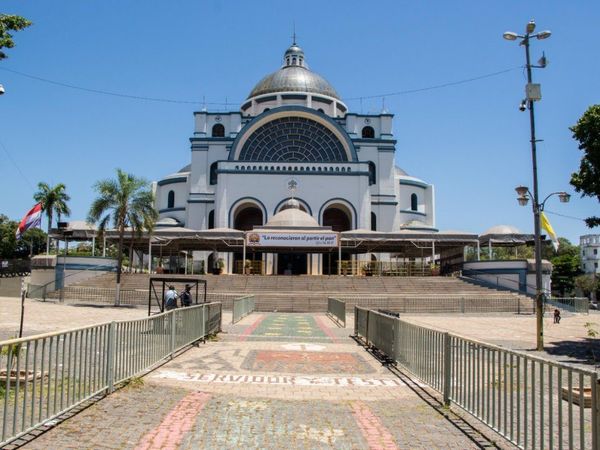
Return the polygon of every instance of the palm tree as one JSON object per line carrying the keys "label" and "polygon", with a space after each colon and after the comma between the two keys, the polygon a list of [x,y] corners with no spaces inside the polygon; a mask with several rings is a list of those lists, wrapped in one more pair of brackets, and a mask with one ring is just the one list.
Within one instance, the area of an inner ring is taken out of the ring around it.
{"label": "palm tree", "polygon": [[143,229],[151,231],[158,216],[157,212],[154,207],[154,196],[147,181],[117,169],[117,178],[100,180],[93,186],[100,196],[92,202],[88,216],[88,222],[97,223],[99,228],[103,233],[109,223],[118,231],[118,243],[116,293],[115,303],[118,307],[120,301],[120,284],[122,267],[123,247],[124,236],[127,227],[140,234]]}
{"label": "palm tree", "polygon": [[49,254],[50,240],[50,232],[54,213],[56,213],[60,221],[60,215],[69,216],[71,212],[67,204],[71,197],[65,192],[66,187],[62,182],[51,188],[46,182],[40,182],[38,185],[38,191],[34,195],[34,199],[41,204],[43,212],[44,210],[48,218],[48,234],[46,248],[46,254]]}

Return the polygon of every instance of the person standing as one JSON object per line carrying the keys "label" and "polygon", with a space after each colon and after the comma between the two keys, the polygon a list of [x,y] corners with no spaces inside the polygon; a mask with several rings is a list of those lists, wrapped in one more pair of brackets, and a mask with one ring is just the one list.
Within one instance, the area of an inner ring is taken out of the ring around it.
{"label": "person standing", "polygon": [[186,283],[185,288],[181,293],[180,296],[182,306],[184,307],[188,307],[192,305],[192,298],[190,290],[191,290],[191,285],[187,284]]}
{"label": "person standing", "polygon": [[560,311],[559,309],[555,309],[554,312],[554,323],[559,324],[561,319]]}
{"label": "person standing", "polygon": [[165,309],[168,311],[177,308],[177,302],[178,296],[177,292],[174,287],[173,285],[169,286],[169,290],[165,293]]}

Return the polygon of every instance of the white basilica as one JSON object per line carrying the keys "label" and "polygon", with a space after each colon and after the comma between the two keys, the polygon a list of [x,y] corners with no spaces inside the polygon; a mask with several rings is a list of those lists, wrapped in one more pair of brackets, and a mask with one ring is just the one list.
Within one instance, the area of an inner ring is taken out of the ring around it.
{"label": "white basilica", "polygon": [[[294,204],[300,216],[286,224],[299,229],[319,229],[340,232],[351,230],[386,232],[402,231],[435,232],[434,186],[406,173],[395,165],[396,143],[392,131],[393,114],[359,114],[350,112],[332,85],[309,68],[303,50],[295,43],[285,51],[281,67],[258,82],[238,111],[222,112],[195,111],[195,129],[191,140],[191,163],[179,171],[156,182],[156,200],[160,218],[156,229],[178,227],[189,230],[231,229],[247,231],[260,226],[268,227],[281,222],[276,215]],[[332,274],[332,261],[325,263],[323,255],[280,252],[276,254],[253,254],[253,258],[260,258],[265,266],[263,273]],[[235,272],[235,263],[244,257],[237,249],[224,255],[227,261],[226,272]],[[335,265],[339,256],[344,260],[357,256],[339,252],[329,256]],[[209,252],[194,252],[194,259],[209,259]],[[376,258],[387,259],[390,254],[377,254]]]}

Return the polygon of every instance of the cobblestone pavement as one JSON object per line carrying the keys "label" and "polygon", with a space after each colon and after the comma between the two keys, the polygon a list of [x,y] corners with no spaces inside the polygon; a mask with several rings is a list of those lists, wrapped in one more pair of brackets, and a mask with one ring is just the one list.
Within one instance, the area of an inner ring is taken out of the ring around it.
{"label": "cobblestone pavement", "polygon": [[[339,328],[323,315],[276,314],[252,314],[234,326],[227,326],[217,339],[193,348],[146,376],[142,386],[125,388],[102,400],[25,445],[25,449],[244,449],[256,448],[279,449],[343,449],[450,448],[463,449],[492,447],[492,440],[501,441],[499,437],[479,425],[471,426],[441,407],[431,396],[423,394],[427,389],[410,379],[397,377],[348,337],[348,329]],[[512,448],[502,441],[502,448]]]}

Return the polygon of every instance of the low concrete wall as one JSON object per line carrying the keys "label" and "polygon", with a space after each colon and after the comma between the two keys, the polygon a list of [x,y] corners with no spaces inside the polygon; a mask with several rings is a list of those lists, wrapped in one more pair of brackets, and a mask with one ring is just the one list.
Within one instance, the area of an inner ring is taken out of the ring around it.
{"label": "low concrete wall", "polygon": [[115,271],[117,266],[117,260],[113,258],[78,256],[53,256],[47,257],[45,256],[33,262],[30,283],[33,286],[40,286],[47,285],[46,292],[50,292],[56,289],[89,279],[105,273]]}
{"label": "low concrete wall", "polygon": [[[473,261],[463,263],[463,275],[469,277],[503,288],[514,290],[531,295],[535,295],[535,262],[531,260],[493,260],[491,261]],[[542,263],[542,285],[545,292],[551,292],[551,264],[544,260]]]}
{"label": "low concrete wall", "polygon": [[19,297],[21,289],[21,277],[12,277],[8,278],[0,277],[0,297]]}

